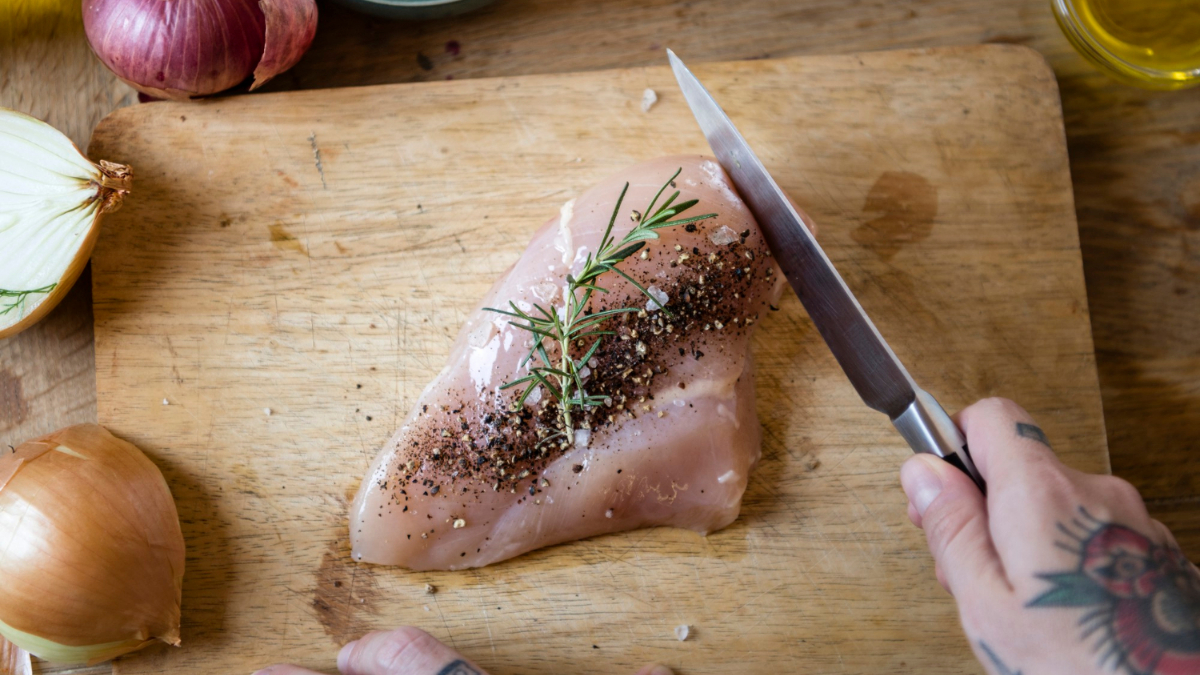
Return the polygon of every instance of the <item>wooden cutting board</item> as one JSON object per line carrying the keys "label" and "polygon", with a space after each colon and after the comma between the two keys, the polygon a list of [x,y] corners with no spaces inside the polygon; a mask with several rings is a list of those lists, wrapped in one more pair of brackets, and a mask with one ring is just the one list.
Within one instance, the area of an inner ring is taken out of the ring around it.
{"label": "wooden cutting board", "polygon": [[[155,648],[119,661],[120,673],[234,673],[285,660],[332,672],[338,646],[368,630],[418,624],[499,675],[554,673],[624,674],[645,662],[661,661],[685,673],[980,673],[962,637],[952,601],[937,585],[922,535],[908,523],[896,470],[910,452],[883,417],[863,407],[792,294],[763,322],[754,342],[765,450],[737,523],[706,538],[672,529],[645,530],[567,544],[484,569],[457,573],[419,573],[355,564],[348,557],[346,508],[368,463],[442,364],[465,314],[564,200],[624,166],[656,155],[708,151],[666,68],[245,96],[192,104],[156,103],[119,110],[98,126],[89,153],[135,167],[135,193],[105,227],[93,262],[100,422],[142,447],[163,467],[177,499],[189,548],[182,649]],[[817,220],[826,250],[918,381],[954,410],[989,394],[1014,397],[1035,413],[1068,464],[1105,472],[1107,455],[1056,80],[1039,55],[1020,47],[979,47],[693,65],[785,189]],[[660,101],[647,113],[640,107],[645,88],[657,90]],[[677,641],[674,628],[692,626],[688,640]]]}

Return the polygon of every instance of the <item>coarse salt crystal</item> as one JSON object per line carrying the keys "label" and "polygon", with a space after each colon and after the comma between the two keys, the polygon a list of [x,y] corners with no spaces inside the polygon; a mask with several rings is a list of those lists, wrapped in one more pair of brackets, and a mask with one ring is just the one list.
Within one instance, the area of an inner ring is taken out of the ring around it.
{"label": "coarse salt crystal", "polygon": [[590,430],[586,429],[576,429],[574,435],[574,446],[581,448],[587,448],[590,440]]}
{"label": "coarse salt crystal", "polygon": [[652,107],[657,103],[658,97],[656,93],[653,89],[648,88],[644,90],[641,105],[643,112],[649,112]]}
{"label": "coarse salt crystal", "polygon": [[688,638],[690,631],[690,626],[685,624],[677,626],[674,630],[675,635],[678,641],[684,641]]}
{"label": "coarse salt crystal", "polygon": [[613,516],[613,511],[612,509],[608,509],[605,513],[605,517],[611,519]]}
{"label": "coarse salt crystal", "polygon": [[263,411],[266,416],[271,416],[272,412],[271,408],[267,407],[269,408],[264,408]]}
{"label": "coarse salt crystal", "polygon": [[165,397],[162,401],[162,405],[166,406],[169,405],[170,405],[169,400],[166,398]]}
{"label": "coarse salt crystal", "polygon": [[542,389],[541,385],[537,385],[530,393],[525,402],[530,405],[535,405],[541,401],[542,397]]}
{"label": "coarse salt crystal", "polygon": [[729,244],[739,240],[740,238],[736,232],[727,226],[722,226],[708,235],[709,240],[714,244],[720,246]]}
{"label": "coarse salt crystal", "polygon": [[668,294],[654,285],[650,285],[647,289],[648,294],[653,298],[647,301],[646,306],[646,311],[657,311],[666,305],[669,299]]}

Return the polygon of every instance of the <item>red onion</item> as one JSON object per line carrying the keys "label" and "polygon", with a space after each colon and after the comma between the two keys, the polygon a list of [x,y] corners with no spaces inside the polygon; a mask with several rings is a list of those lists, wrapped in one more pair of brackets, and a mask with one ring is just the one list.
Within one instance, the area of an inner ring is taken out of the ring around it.
{"label": "red onion", "polygon": [[83,0],[85,30],[90,44],[105,65],[124,81],[149,96],[181,100],[216,93],[237,85],[253,74],[252,91],[295,64],[311,44],[317,26],[316,0]]}

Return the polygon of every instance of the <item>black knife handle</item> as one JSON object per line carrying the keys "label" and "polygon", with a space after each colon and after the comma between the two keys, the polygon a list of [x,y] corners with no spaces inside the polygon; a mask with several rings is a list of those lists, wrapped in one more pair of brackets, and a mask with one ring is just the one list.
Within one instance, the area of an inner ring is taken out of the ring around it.
{"label": "black knife handle", "polygon": [[972,467],[975,465],[970,457],[968,446],[964,444],[959,452],[942,457],[946,462],[957,468],[971,478],[980,490],[983,495],[987,495],[986,483],[976,469],[975,473],[968,469],[967,462],[970,462]]}

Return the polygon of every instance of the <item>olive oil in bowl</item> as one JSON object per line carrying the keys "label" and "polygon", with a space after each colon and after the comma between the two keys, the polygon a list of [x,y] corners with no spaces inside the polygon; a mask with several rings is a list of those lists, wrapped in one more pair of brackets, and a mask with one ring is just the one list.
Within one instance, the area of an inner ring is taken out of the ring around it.
{"label": "olive oil in bowl", "polygon": [[1178,89],[1200,84],[1200,0],[1050,0],[1057,20],[1065,35],[1081,54],[1103,70],[1126,82],[1157,89]]}

